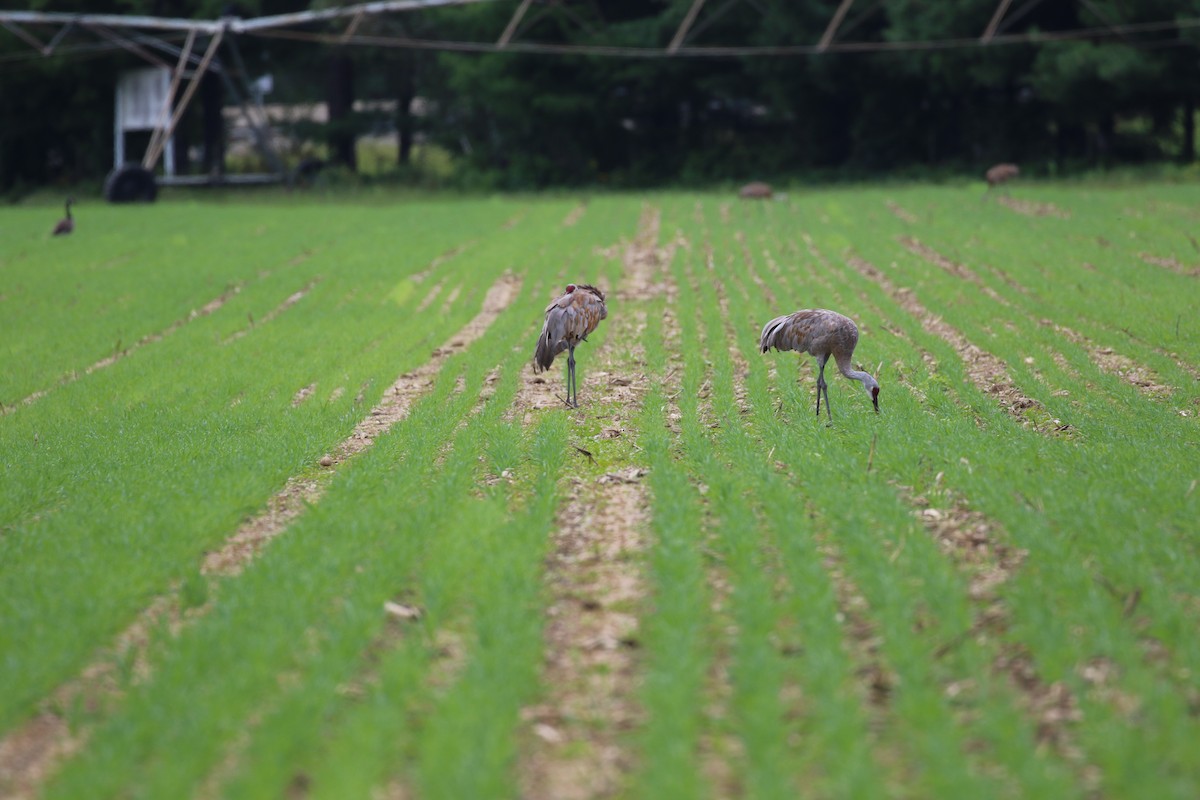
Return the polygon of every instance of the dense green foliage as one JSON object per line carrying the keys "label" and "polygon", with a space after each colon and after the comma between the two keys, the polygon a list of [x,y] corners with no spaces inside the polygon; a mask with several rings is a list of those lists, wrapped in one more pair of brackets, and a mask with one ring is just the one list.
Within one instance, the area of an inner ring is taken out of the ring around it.
{"label": "dense green foliage", "polygon": [[[530,754],[586,764],[595,759],[586,735],[555,751],[538,742],[535,718],[569,732],[600,723],[527,713],[594,684],[550,685],[544,675],[552,592],[583,603],[551,558],[568,510],[604,517],[595,487],[635,466],[646,512],[621,565],[646,588],[623,612],[636,617],[626,692],[639,714],[613,734],[623,753],[620,794],[632,797],[1194,797],[1196,793],[1199,543],[1197,252],[1186,231],[1200,198],[1192,186],[1115,188],[1018,187],[1006,206],[971,189],[904,187],[818,191],[752,204],[713,194],[388,202],[369,204],[167,202],[136,209],[84,203],[73,236],[50,239],[46,208],[6,210],[0,256],[0,749],[41,714],[64,722],[77,741],[38,786],[47,797],[371,797],[385,791],[429,798],[517,797]],[[581,410],[530,405],[529,358],[545,304],[565,280],[593,281],[608,291],[609,317],[579,351]],[[859,321],[858,361],[885,386],[878,417],[859,386],[828,370],[834,421],[814,416],[812,360],[756,350],[762,322],[800,307],[837,308]],[[325,488],[235,575],[203,573],[202,562],[296,477]],[[366,419],[394,380],[439,358],[410,411],[363,451],[326,470],[317,465]],[[521,285],[480,338],[452,344],[505,272]],[[1006,409],[964,358],[989,353],[1032,406]],[[121,652],[113,639],[160,597],[178,604],[175,614],[154,619],[144,652]],[[111,670],[89,697],[55,696],[91,664]],[[636,387],[636,402],[616,404],[611,386]]]}
{"label": "dense green foliage", "polygon": [[[348,48],[239,36],[251,79],[267,71],[276,77],[271,102],[397,100],[397,112],[346,112],[321,130],[299,125],[292,134],[330,142],[330,156],[353,167],[353,135],[392,127],[425,136],[456,156],[460,182],[511,188],[567,184],[646,185],[793,176],[868,176],[904,170],[978,172],[996,161],[1019,161],[1029,170],[1065,174],[1078,167],[1193,157],[1196,99],[1200,91],[1197,28],[1139,30],[1140,25],[1200,17],[1198,1],[1039,3],[1012,9],[994,45],[974,47],[996,8],[996,0],[958,0],[927,5],[906,1],[852,5],[836,41],[887,44],[959,40],[955,48],[774,56],[676,59],[508,53],[441,53],[420,49]],[[87,51],[40,61],[15,35],[0,37],[0,191],[103,175],[110,152],[111,91],[118,70],[136,64],[133,56]],[[666,48],[693,0],[534,6],[518,31],[517,42]],[[686,43],[697,46],[797,46],[819,42],[840,0],[807,3],[709,3],[700,13]],[[358,34],[494,43],[519,3],[506,1],[363,19]],[[300,0],[239,3],[238,13],[249,16],[328,5]],[[1084,38],[1012,45],[1003,35],[1096,29]],[[145,0],[87,4],[88,11],[165,12],[162,4]],[[196,1],[169,9],[175,16],[214,16],[217,0]],[[39,6],[76,11],[85,4],[64,0]],[[408,114],[414,96],[425,99],[423,116]],[[197,140],[198,113],[183,127]],[[341,32],[344,21],[309,32]],[[236,68],[225,54],[223,69]]]}

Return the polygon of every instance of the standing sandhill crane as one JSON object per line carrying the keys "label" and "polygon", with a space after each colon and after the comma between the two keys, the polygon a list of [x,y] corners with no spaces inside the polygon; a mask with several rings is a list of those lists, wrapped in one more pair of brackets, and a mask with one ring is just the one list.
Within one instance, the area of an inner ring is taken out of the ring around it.
{"label": "standing sandhill crane", "polygon": [[68,198],[65,203],[66,213],[66,217],[57,223],[53,231],[54,236],[70,234],[74,228],[74,221],[71,212],[71,207],[74,201],[73,198]]}
{"label": "standing sandhill crane", "polygon": [[844,377],[860,381],[872,400],[876,413],[879,413],[879,384],[869,373],[851,369],[851,358],[858,340],[858,328],[851,319],[834,311],[823,309],[805,309],[772,320],[764,326],[760,339],[761,352],[766,353],[772,347],[780,351],[790,350],[808,353],[816,357],[819,368],[816,413],[819,418],[822,392],[825,398],[827,414],[832,422],[827,387],[823,374],[827,360],[832,356]]}
{"label": "standing sandhill crane", "polygon": [[545,322],[538,341],[534,356],[534,372],[538,373],[549,369],[558,353],[569,350],[566,405],[578,408],[574,351],[579,343],[585,341],[607,315],[604,294],[594,286],[583,284],[570,284],[565,289],[565,293],[546,307]]}
{"label": "standing sandhill crane", "polygon": [[985,178],[988,184],[989,190],[1005,183],[1019,175],[1019,167],[1011,163],[1001,163],[993,166],[986,171]]}

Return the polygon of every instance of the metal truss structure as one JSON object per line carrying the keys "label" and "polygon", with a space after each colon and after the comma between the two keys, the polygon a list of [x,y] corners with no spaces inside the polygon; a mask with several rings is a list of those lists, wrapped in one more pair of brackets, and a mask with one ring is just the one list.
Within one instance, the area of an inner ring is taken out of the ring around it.
{"label": "metal truss structure", "polygon": [[[483,41],[442,40],[399,34],[362,33],[359,28],[366,18],[499,0],[383,0],[324,9],[243,19],[234,17],[206,20],[107,14],[75,14],[29,11],[0,11],[0,25],[31,49],[0,55],[0,71],[8,63],[42,57],[79,55],[124,50],[156,66],[170,70],[171,91],[140,168],[151,172],[201,80],[208,71],[219,74],[238,104],[265,157],[279,178],[283,173],[283,163],[270,147],[266,114],[250,88],[237,44],[238,37],[254,36],[333,45],[487,53],[514,53],[642,58],[729,58],[818,56],[822,54],[954,49],[1076,40],[1118,40],[1142,46],[1180,45],[1179,31],[1200,27],[1200,18],[1180,18],[1126,25],[1108,18],[1093,0],[1075,0],[1101,22],[1100,26],[1058,31],[1011,30],[1044,0],[999,0],[986,28],[977,36],[918,41],[857,41],[847,38],[855,29],[881,11],[886,0],[840,0],[819,39],[815,42],[764,46],[698,44],[703,32],[736,7],[749,7],[762,14],[771,0],[692,0],[670,40],[658,46],[629,46],[611,42],[603,28],[602,4],[595,0],[517,0],[515,9],[496,38]],[[539,21],[550,15],[587,33],[582,43],[538,42],[529,35]],[[231,69],[221,60],[221,51],[227,55]],[[1146,39],[1157,34],[1173,37],[1168,39]]]}

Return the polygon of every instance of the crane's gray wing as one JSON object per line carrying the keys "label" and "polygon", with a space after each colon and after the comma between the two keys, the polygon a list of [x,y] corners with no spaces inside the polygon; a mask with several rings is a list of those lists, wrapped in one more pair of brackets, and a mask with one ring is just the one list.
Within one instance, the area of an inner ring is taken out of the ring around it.
{"label": "crane's gray wing", "polygon": [[782,351],[807,351],[814,338],[821,334],[826,321],[820,310],[804,309],[791,314],[775,318],[765,325],[760,338],[760,350],[765,353],[772,348]]}
{"label": "crane's gray wing", "polygon": [[545,371],[550,368],[555,357],[568,347],[567,336],[571,328],[572,318],[575,312],[568,306],[563,308],[557,300],[548,307],[545,322],[536,347],[534,357],[535,372]]}

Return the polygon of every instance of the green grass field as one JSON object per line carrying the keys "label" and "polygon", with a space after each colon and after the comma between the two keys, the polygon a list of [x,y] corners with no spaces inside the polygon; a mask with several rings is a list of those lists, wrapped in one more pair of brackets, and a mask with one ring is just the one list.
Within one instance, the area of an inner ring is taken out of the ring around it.
{"label": "green grass field", "polygon": [[[0,214],[0,798],[491,798],[1198,797],[1200,789],[1200,250],[1200,186],[1026,186],[981,202],[982,188],[836,188],[746,204],[719,193],[352,202],[169,200],[150,207],[78,206],[75,234],[51,239],[56,210],[27,206]],[[816,415],[813,359],[756,350],[764,321],[806,306],[836,309],[858,321],[857,361],[883,384],[879,416],[860,387],[829,370],[833,423]],[[529,364],[545,305],[571,281],[607,290],[609,318],[578,352],[580,409],[562,406],[563,366],[536,377]]]}

